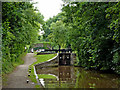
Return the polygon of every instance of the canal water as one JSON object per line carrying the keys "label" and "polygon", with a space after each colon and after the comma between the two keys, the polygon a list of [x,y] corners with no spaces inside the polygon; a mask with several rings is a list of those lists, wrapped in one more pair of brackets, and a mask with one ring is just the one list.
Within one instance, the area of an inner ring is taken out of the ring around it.
{"label": "canal water", "polygon": [[120,76],[113,74],[103,73],[95,71],[85,70],[83,68],[71,66],[59,66],[57,67],[50,67],[39,69],[37,70],[37,74],[47,74],[55,76],[57,78],[52,79],[52,78],[47,79],[39,78],[40,81],[45,88],[119,88],[120,90]]}

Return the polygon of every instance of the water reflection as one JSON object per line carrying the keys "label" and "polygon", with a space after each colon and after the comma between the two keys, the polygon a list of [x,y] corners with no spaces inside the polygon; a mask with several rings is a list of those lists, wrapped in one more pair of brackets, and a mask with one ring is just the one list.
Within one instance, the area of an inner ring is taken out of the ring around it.
{"label": "water reflection", "polygon": [[75,77],[74,73],[75,74],[74,70],[72,66],[71,67],[69,66],[59,66],[58,68],[59,72],[58,76],[59,74],[59,79],[62,81],[66,81],[73,80]]}
{"label": "water reflection", "polygon": [[98,72],[90,71],[85,71],[82,69],[78,69],[79,73],[78,73],[77,77],[76,81],[77,79],[76,86],[78,88],[82,88],[80,87],[85,88],[118,88],[120,84],[119,81],[119,77],[115,75],[107,74],[102,74]]}
{"label": "water reflection", "polygon": [[120,77],[116,75],[112,74],[104,74],[94,71],[86,71],[83,69],[78,67],[68,66],[61,66],[57,67],[54,67],[44,68],[37,70],[37,73],[40,74],[49,74],[54,75],[58,77],[58,79],[44,79],[45,87],[48,88],[116,88],[120,87]]}

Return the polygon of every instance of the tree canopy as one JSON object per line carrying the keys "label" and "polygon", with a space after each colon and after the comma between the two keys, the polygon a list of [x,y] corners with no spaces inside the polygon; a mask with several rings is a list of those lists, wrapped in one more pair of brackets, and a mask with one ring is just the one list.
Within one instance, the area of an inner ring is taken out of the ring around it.
{"label": "tree canopy", "polygon": [[[65,46],[71,46],[71,48],[75,51],[77,51],[78,63],[78,65],[89,69],[93,68],[99,70],[108,70],[113,71],[119,74],[120,74],[120,29],[119,21],[120,19],[120,13],[119,15],[120,9],[119,11],[120,6],[120,2],[69,2],[65,4],[64,3],[61,14],[58,14],[63,18],[58,19],[56,22],[52,21],[54,23],[47,25],[49,26],[50,25],[49,31],[51,32],[50,35],[47,36],[51,37],[48,39],[51,40],[51,38],[53,42],[59,44],[59,42],[64,43]],[[60,26],[60,22],[62,22],[61,28]],[[56,40],[56,39],[59,41],[58,43]],[[62,30],[62,34],[61,32]]]}

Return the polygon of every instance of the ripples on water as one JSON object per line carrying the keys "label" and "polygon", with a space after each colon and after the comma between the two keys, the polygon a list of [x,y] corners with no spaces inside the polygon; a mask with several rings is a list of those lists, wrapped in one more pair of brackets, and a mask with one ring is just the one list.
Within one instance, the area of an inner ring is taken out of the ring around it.
{"label": "ripples on water", "polygon": [[58,67],[53,67],[45,68],[37,70],[37,73],[40,74],[48,74],[52,75],[56,77],[56,79],[41,79],[44,81],[40,83],[43,83],[44,87],[49,88],[120,88],[120,77],[116,75],[112,74],[105,74],[94,71],[87,71],[79,67],[69,66],[60,66]]}

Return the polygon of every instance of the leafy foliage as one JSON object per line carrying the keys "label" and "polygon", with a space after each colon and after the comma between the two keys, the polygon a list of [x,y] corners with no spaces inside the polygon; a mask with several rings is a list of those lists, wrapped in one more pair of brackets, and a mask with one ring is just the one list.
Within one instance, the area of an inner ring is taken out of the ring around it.
{"label": "leafy foliage", "polygon": [[[62,38],[60,38],[62,43],[66,44],[66,46],[71,46],[72,49],[76,51],[77,51],[77,55],[79,60],[78,65],[89,69],[93,68],[98,70],[102,70],[113,71],[119,74],[120,74],[120,22],[119,24],[120,20],[120,2],[116,3],[118,2],[74,2],[70,3],[70,2],[63,5],[61,16],[62,18],[59,20],[57,21],[61,21],[66,29],[62,30],[62,32],[66,33],[61,35],[60,30],[61,32],[61,28],[56,29],[54,28],[59,27],[58,23],[50,24],[52,28],[48,28],[52,31],[50,35],[53,42],[55,43],[57,42],[53,39],[56,39],[61,36],[63,35],[64,39]],[[59,36],[56,38],[55,35]],[[60,33],[57,34],[56,31]],[[54,30],[54,31],[51,30],[55,29]]]}
{"label": "leafy foliage", "polygon": [[[63,11],[66,12],[65,18],[66,17],[67,17],[65,21],[64,19],[65,24],[73,28],[69,30],[70,36],[70,41],[71,45],[74,50],[77,50],[77,54],[79,58],[79,65],[88,68],[94,68],[100,70],[110,70],[120,73],[120,69],[119,67],[120,61],[119,57],[120,55],[119,53],[120,51],[118,47],[119,47],[119,37],[118,32],[120,31],[118,27],[119,27],[118,19],[119,19],[119,13],[116,12],[119,12],[119,3],[107,3],[109,2],[103,3],[99,2],[95,3],[91,2],[81,3],[75,2],[77,3],[70,3],[63,7]],[[113,63],[115,59],[116,63]],[[115,58],[113,60],[113,57],[117,57]],[[70,12],[72,12],[71,16],[70,13]],[[116,18],[117,15],[118,18]],[[113,14],[112,12],[113,9]],[[114,6],[114,10],[113,8]],[[116,33],[117,31],[117,35]],[[116,28],[113,28],[114,27]]]}
{"label": "leafy foliage", "polygon": [[56,23],[52,23],[50,29],[52,33],[48,35],[49,40],[52,42],[54,42],[54,45],[58,45],[62,47],[65,47],[66,31],[66,30],[65,26],[62,21],[57,21]]}
{"label": "leafy foliage", "polygon": [[48,19],[44,24],[42,27],[45,32],[44,37],[44,41],[49,41],[49,39],[47,38],[50,33],[52,32],[50,28],[52,23],[55,23],[63,18],[62,13],[60,13],[56,16],[53,16],[53,18]]}
{"label": "leafy foliage", "polygon": [[2,39],[2,49],[3,55],[2,62],[2,68],[4,73],[9,73],[7,72],[11,71],[14,66],[14,63],[18,63],[20,60],[18,58],[25,50],[25,46],[28,45],[30,45],[35,42],[38,38],[37,33],[38,35],[38,31],[40,28],[40,24],[44,24],[43,17],[40,12],[38,12],[34,9],[33,4],[32,4],[29,2],[3,2],[2,5],[2,32],[3,30]]}

